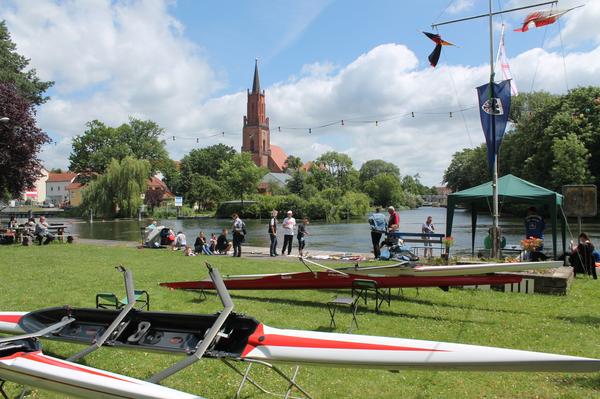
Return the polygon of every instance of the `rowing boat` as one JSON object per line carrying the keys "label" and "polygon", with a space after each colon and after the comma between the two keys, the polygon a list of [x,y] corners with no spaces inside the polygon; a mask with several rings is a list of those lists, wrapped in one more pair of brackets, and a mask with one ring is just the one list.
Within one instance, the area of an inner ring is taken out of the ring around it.
{"label": "rowing boat", "polygon": [[189,394],[148,382],[122,375],[70,362],[43,354],[39,346],[39,342],[33,339],[18,339],[0,343],[0,381],[11,381],[21,384],[87,399],[121,399],[125,398],[148,399],[202,399],[201,397]]}
{"label": "rowing boat", "polygon": [[[485,285],[496,285],[514,283],[519,283],[523,278],[515,275],[482,275],[448,276],[384,276],[377,274],[342,274],[332,271],[310,272],[287,273],[259,276],[235,276],[223,278],[227,288],[233,290],[262,290],[317,289],[337,289],[352,288],[354,281],[368,279],[376,282],[379,288],[433,287]],[[211,290],[215,288],[213,282],[209,279],[204,280],[177,282],[164,282],[159,285],[173,289],[194,290]]]}
{"label": "rowing boat", "polygon": [[[461,370],[484,371],[552,371],[591,372],[600,371],[600,360],[580,357],[444,342],[409,339],[272,328],[248,316],[231,313],[222,327],[219,335],[203,355],[210,358],[290,364],[367,368],[393,370],[408,369]],[[219,314],[203,315],[132,310],[105,345],[116,348],[190,355],[202,340],[217,318]],[[68,317],[75,320],[58,330],[47,334],[42,338],[82,344],[91,344],[98,339],[120,312],[113,310],[60,307],[54,307],[24,314],[17,320],[7,321],[6,313],[0,313],[0,319],[5,327],[14,324],[7,331],[24,333],[42,330]]]}

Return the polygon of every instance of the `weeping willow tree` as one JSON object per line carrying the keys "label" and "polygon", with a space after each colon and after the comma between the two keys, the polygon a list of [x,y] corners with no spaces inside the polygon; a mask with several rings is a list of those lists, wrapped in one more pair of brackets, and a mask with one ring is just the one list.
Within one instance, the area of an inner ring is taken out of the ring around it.
{"label": "weeping willow tree", "polygon": [[105,173],[90,183],[83,193],[83,204],[84,208],[93,210],[97,215],[107,217],[131,217],[136,214],[143,201],[141,194],[146,192],[147,181],[150,174],[150,163],[145,160],[141,160],[131,157],[126,157],[121,160],[113,159],[109,165]]}

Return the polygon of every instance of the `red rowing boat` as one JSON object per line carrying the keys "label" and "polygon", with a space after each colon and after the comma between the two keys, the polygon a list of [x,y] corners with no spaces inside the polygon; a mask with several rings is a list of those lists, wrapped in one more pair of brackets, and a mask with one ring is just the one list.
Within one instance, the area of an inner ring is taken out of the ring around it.
{"label": "red rowing boat", "polygon": [[[308,272],[288,273],[258,276],[252,276],[224,278],[224,283],[228,289],[237,290],[275,290],[298,289],[335,289],[352,288],[353,281],[358,279],[375,281],[380,288],[434,287],[462,286],[519,283],[522,277],[512,275],[478,275],[456,276],[384,276],[378,275],[340,274],[339,272],[326,271],[322,272]],[[178,282],[165,282],[159,284],[167,288],[188,290],[215,289],[214,284],[210,279],[196,281]]]}

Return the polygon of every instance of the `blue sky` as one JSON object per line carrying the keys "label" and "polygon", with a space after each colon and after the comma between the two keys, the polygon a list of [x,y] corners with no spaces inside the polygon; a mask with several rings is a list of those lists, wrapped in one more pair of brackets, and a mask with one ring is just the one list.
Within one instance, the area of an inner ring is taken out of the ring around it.
{"label": "blue sky", "polygon": [[[439,34],[459,47],[445,47],[438,68],[428,66],[427,56],[435,46],[419,31],[431,31],[431,23],[486,12],[487,0],[374,1],[233,1],[89,0],[85,1],[31,0],[0,0],[0,18],[5,19],[19,52],[27,56],[42,78],[56,81],[50,101],[38,110],[38,124],[52,136],[56,143],[45,148],[42,158],[48,167],[67,167],[72,137],[84,132],[86,122],[97,118],[113,126],[126,122],[130,116],[157,121],[166,131],[165,137],[177,136],[177,141],[167,140],[167,147],[173,159],[179,159],[192,149],[216,143],[216,138],[205,137],[215,132],[228,132],[217,140],[239,149],[247,88],[251,87],[254,58],[259,57],[261,84],[267,95],[267,113],[271,120],[272,142],[307,161],[331,149],[349,154],[358,168],[365,160],[379,158],[398,164],[402,174],[419,174],[427,185],[439,184],[454,152],[483,143],[477,109],[457,110],[472,107],[476,100],[474,88],[488,80],[488,27],[485,19],[440,27]],[[507,25],[506,46],[513,75],[521,91],[543,90],[561,94],[578,85],[598,85],[600,73],[600,0],[560,0],[560,8],[586,4],[561,18],[559,23],[521,33],[513,32],[527,11],[493,19],[496,37],[502,21]],[[274,132],[276,126],[314,126],[336,120],[381,118],[413,112],[417,117],[400,117],[384,123],[336,125],[313,132],[294,130]],[[493,0],[494,7],[504,9],[535,3],[528,0]]]}

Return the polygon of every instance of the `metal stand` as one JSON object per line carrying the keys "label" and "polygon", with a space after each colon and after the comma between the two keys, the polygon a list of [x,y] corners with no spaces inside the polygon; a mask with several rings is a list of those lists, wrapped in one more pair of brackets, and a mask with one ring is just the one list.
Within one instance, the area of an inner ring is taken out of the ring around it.
{"label": "metal stand", "polygon": [[6,393],[5,392],[3,387],[6,381],[0,379],[0,393],[4,399],[9,399]]}
{"label": "metal stand", "polygon": [[123,320],[134,307],[136,303],[132,276],[130,271],[121,266],[115,268],[124,274],[125,284],[128,302],[127,304],[98,340],[83,350],[73,355],[66,360],[72,362],[73,362],[84,357],[98,349],[110,338],[115,339],[123,330],[127,323],[122,323]]}
{"label": "metal stand", "polygon": [[[301,392],[307,399],[312,399],[312,397],[300,386],[295,382],[299,371],[299,366],[296,366],[291,377],[287,376],[285,373],[275,366],[267,362],[245,359],[243,360],[250,363],[244,372],[240,370],[227,359],[221,359],[224,363],[242,377],[242,380],[234,397],[234,399],[239,398],[242,390],[246,382],[249,382],[263,393],[278,397],[282,397],[285,399],[302,399],[302,397],[291,396],[292,389],[295,388]],[[249,375],[253,362],[267,367],[274,371],[289,384],[285,393],[277,393],[268,390],[252,379]]]}

